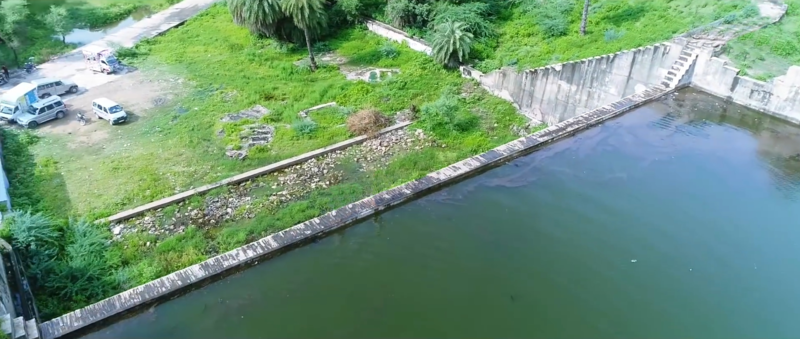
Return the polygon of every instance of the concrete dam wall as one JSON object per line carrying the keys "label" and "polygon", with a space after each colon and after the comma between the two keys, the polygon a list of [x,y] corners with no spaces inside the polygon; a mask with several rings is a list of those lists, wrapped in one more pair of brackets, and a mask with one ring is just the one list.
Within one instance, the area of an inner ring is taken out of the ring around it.
{"label": "concrete dam wall", "polygon": [[683,47],[673,43],[663,43],[632,50],[518,72],[513,68],[505,68],[484,74],[470,67],[461,67],[462,75],[476,79],[485,88],[494,94],[515,104],[521,113],[533,119],[552,125],[587,112],[593,109],[619,100],[624,97],[634,94],[661,83],[674,63],[679,57]]}
{"label": "concrete dam wall", "polygon": [[800,66],[791,66],[786,75],[780,76],[769,82],[764,82],[739,75],[740,70],[728,65],[726,61],[713,56],[712,50],[704,50],[699,53],[692,79],[692,86],[740,104],[795,123],[800,125]]}

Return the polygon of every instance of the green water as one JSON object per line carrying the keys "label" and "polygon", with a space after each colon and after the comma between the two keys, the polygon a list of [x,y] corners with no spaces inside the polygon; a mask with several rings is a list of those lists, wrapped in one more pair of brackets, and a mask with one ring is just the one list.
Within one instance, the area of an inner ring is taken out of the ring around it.
{"label": "green water", "polygon": [[111,325],[83,338],[584,338],[797,338],[800,334],[800,129],[690,90],[642,108],[525,157],[391,211],[245,271]]}

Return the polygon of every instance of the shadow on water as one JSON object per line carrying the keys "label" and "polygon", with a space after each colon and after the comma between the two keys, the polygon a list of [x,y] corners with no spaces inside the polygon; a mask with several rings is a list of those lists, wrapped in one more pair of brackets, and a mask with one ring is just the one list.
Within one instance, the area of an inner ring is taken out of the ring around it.
{"label": "shadow on water", "polygon": [[686,121],[685,126],[700,126],[711,123],[730,126],[749,132],[758,143],[758,155],[770,165],[769,172],[778,190],[798,196],[797,186],[800,181],[800,129],[786,121],[736,105],[726,103],[723,99],[690,89],[678,93],[666,99],[662,102],[675,109],[661,120],[678,118]]}

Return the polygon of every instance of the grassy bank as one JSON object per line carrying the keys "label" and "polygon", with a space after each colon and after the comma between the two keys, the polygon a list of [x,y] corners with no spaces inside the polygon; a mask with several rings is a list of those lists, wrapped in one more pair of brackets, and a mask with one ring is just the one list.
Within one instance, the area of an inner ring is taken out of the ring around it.
{"label": "grassy bank", "polygon": [[789,8],[783,19],[777,23],[757,31],[742,36],[728,43],[725,48],[724,54],[733,62],[734,66],[742,70],[742,74],[761,80],[767,80],[785,74],[789,67],[793,65],[800,65],[800,0],[785,0]]}
{"label": "grassy bank", "polygon": [[[400,69],[399,75],[374,83],[347,80],[336,65],[327,64],[312,73],[302,61],[305,51],[251,36],[246,30],[233,24],[225,7],[215,6],[180,28],[119,54],[141,69],[159,70],[155,81],[180,81],[185,88],[176,99],[145,114],[139,120],[118,129],[98,147],[76,148],[67,136],[39,138],[29,132],[3,131],[3,141],[13,200],[17,209],[28,208],[52,217],[49,227],[66,236],[63,242],[38,246],[53,248],[55,267],[70,273],[78,260],[70,249],[80,247],[78,232],[87,232],[69,215],[103,216],[183,190],[353,137],[342,125],[350,112],[371,107],[391,116],[412,106],[420,107],[414,129],[420,128],[436,142],[401,151],[367,168],[360,157],[346,156],[331,173],[339,173],[329,186],[305,192],[285,201],[271,199],[280,188],[275,174],[246,185],[253,202],[246,208],[252,218],[238,217],[213,227],[188,224],[185,232],[175,235],[135,233],[92,253],[98,264],[74,269],[89,272],[106,271],[82,290],[66,292],[45,282],[35,285],[39,307],[47,318],[78,308],[101,298],[148,281],[393,186],[420,177],[429,172],[514,139],[511,127],[524,125],[524,120],[510,104],[475,87],[456,72],[445,70],[424,55],[385,41],[361,28],[346,30],[331,40],[316,45],[319,52],[332,51],[327,57],[347,59],[342,68],[359,69],[369,66]],[[218,120],[225,115],[259,103],[273,112],[260,120],[277,128],[272,143],[253,149],[245,162],[226,158],[224,151],[241,131],[241,124],[224,125]],[[346,109],[330,109],[310,114],[316,125],[310,129],[299,123],[298,111],[333,100]],[[92,226],[106,241],[112,236],[106,226]],[[201,207],[204,199],[200,196],[183,206]],[[169,208],[162,212],[174,217],[177,209]],[[230,194],[225,188],[211,195]],[[81,275],[64,273],[67,279]]]}
{"label": "grassy bank", "polygon": [[[479,69],[486,71],[513,65],[525,68],[539,67],[554,63],[580,59],[643,46],[667,40],[675,35],[725,17],[730,14],[739,12],[752,3],[748,0],[593,0],[590,9],[586,35],[581,37],[579,29],[584,1],[558,0],[542,7],[525,6],[537,0],[528,0],[513,8],[497,25],[499,33],[497,39],[487,39],[476,47]],[[565,30],[560,31],[562,24]]]}
{"label": "grassy bank", "polygon": [[[305,56],[303,51],[252,37],[246,30],[233,25],[225,9],[217,6],[163,37],[139,45],[136,50],[123,51],[129,62],[143,69],[160,70],[159,79],[179,77],[188,89],[169,104],[156,108],[134,123],[111,130],[114,134],[93,147],[76,147],[70,136],[51,136],[31,147],[39,165],[54,163],[62,177],[58,194],[43,194],[44,205],[64,207],[42,210],[59,215],[87,215],[101,217],[188,189],[353,137],[342,125],[343,119],[319,119],[312,133],[298,131],[299,111],[320,104],[334,101],[353,110],[372,107],[388,114],[436,100],[444,88],[461,86],[464,82],[456,72],[446,71],[421,54],[387,43],[381,38],[359,29],[347,31],[320,46],[350,60],[346,67],[361,68],[367,66],[401,69],[401,73],[388,81],[377,83],[347,81],[335,65],[324,66],[317,73],[294,63]],[[226,114],[249,108],[257,103],[273,111],[265,120],[276,128],[275,138],[268,146],[252,149],[246,161],[232,160],[223,154],[241,128],[237,124],[220,124],[219,119]],[[469,109],[510,111],[511,106],[498,99],[488,98],[482,101],[459,104]],[[398,52],[394,58],[385,57],[385,45]],[[227,137],[218,137],[219,130],[224,130]],[[60,202],[64,195],[69,203]]]}

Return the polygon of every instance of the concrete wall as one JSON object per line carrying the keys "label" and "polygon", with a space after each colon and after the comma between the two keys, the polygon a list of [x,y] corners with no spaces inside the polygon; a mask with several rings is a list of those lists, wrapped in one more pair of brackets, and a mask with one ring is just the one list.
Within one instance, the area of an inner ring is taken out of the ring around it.
{"label": "concrete wall", "polygon": [[482,86],[494,94],[511,102],[524,114],[533,119],[539,120],[551,125],[576,116],[658,84],[663,81],[666,74],[680,54],[682,46],[674,43],[664,43],[632,50],[519,72],[512,68],[505,68],[484,74],[470,67],[461,67],[462,75],[478,80]]}
{"label": "concrete wall", "polygon": [[770,82],[764,82],[739,75],[739,70],[728,65],[726,61],[713,56],[713,50],[702,50],[697,60],[692,78],[692,86],[742,105],[785,119],[800,125],[800,67],[792,66],[785,75],[776,78]]}
{"label": "concrete wall", "polygon": [[367,20],[366,24],[369,30],[379,35],[399,43],[408,45],[411,49],[431,55],[432,51],[431,47],[423,40],[410,37],[407,33],[388,25],[374,20]]}
{"label": "concrete wall", "polygon": [[556,140],[569,136],[656,99],[674,90],[658,86],[652,88],[555,125],[533,134],[502,145],[487,152],[458,162],[440,170],[431,173],[420,179],[406,183],[330,212],[254,242],[173,273],[41,324],[42,338],[53,339],[82,329],[92,324],[119,315],[124,312],[169,296],[190,286],[260,258],[300,244],[312,238],[320,236],[368,217],[382,210],[412,199],[420,195],[468,176],[476,172],[525,154]]}

